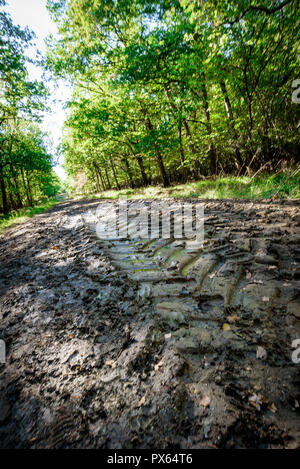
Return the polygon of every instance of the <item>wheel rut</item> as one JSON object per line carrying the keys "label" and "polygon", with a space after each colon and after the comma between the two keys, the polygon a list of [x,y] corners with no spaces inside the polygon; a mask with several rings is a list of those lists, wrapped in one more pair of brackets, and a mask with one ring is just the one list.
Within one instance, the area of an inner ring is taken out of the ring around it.
{"label": "wheel rut", "polygon": [[[262,204],[235,202],[210,202],[205,204],[205,230],[204,243],[201,247],[192,239],[161,239],[117,239],[108,241],[99,239],[102,247],[118,271],[127,273],[129,279],[138,284],[138,296],[140,300],[144,298],[151,302],[149,310],[157,320],[168,321],[171,326],[173,338],[182,351],[184,341],[182,337],[189,338],[193,335],[194,346],[187,349],[196,353],[200,350],[208,353],[223,346],[236,351],[245,348],[245,336],[241,331],[244,321],[250,316],[259,323],[283,305],[284,297],[281,278],[288,258],[295,247],[292,240],[298,228],[291,229],[286,219],[287,206],[283,214],[276,208]],[[272,249],[275,232],[280,234],[278,241],[289,247],[281,258],[276,250]],[[296,292],[299,288],[299,281],[294,278],[289,280],[288,286]],[[274,215],[272,225],[269,224],[270,213]],[[253,340],[252,354],[258,340]],[[166,209],[173,202],[165,201]],[[265,341],[268,334],[265,330]]]}
{"label": "wheel rut", "polygon": [[[0,339],[5,339],[8,356],[7,363],[0,366],[0,447],[145,448],[300,448],[300,383],[299,366],[292,361],[293,341],[300,338],[300,250],[299,201],[205,201],[205,237],[201,247],[188,237],[175,238],[172,228],[167,239],[130,236],[107,240],[96,229],[98,207],[105,203],[109,214],[119,205],[116,201],[83,200],[64,203],[0,236]],[[133,203],[128,200],[128,218],[135,219]],[[162,208],[167,210],[173,200],[161,200]],[[151,201],[140,200],[139,206],[146,207]]]}

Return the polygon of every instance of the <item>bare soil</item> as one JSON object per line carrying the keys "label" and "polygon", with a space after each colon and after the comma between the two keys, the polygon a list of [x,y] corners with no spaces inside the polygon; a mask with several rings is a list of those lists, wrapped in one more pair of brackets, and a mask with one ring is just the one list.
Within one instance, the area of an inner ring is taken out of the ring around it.
{"label": "bare soil", "polygon": [[[97,238],[93,224],[87,222],[86,213],[97,209],[99,199],[65,202],[19,226],[10,229],[0,235],[0,338],[7,343],[7,362],[0,366],[0,448],[183,448],[300,448],[300,365],[292,362],[292,342],[300,336],[300,201],[205,201],[205,242],[202,249],[194,248],[190,240],[105,240]],[[139,201],[146,206],[151,201]]]}

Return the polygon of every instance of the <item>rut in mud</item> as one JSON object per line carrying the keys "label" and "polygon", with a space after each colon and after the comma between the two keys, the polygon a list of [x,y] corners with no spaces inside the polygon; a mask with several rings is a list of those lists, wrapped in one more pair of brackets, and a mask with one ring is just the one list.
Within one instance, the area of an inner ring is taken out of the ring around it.
{"label": "rut in mud", "polygon": [[[104,201],[67,202],[2,235],[0,240],[1,282],[0,336],[7,344],[7,363],[0,366],[0,447],[180,448],[251,447],[300,447],[300,415],[299,366],[292,362],[292,342],[300,336],[299,202],[205,201],[205,240],[203,248],[186,239],[98,239],[93,224],[84,216]],[[140,201],[142,207],[150,201]],[[165,200],[166,207],[173,201]]]}

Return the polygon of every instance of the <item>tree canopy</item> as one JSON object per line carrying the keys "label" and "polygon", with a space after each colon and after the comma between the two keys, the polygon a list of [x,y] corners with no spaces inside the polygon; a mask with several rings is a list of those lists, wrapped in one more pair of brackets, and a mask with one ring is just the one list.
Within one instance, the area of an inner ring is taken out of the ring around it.
{"label": "tree canopy", "polygon": [[295,160],[300,151],[297,140],[298,108],[291,100],[292,82],[296,77],[299,64],[299,2],[295,0],[278,1],[260,0],[227,1],[193,0],[48,0],[48,8],[59,29],[59,39],[49,39],[47,66],[59,76],[69,79],[74,88],[73,98],[69,104],[69,117],[65,126],[64,149],[67,170],[73,175],[82,174],[90,186],[99,190],[111,187],[143,185],[160,182],[167,186],[173,181],[182,181],[223,172],[236,172],[240,174],[256,170],[264,165],[274,168],[281,160]]}
{"label": "tree canopy", "polygon": [[45,100],[48,94],[47,90],[41,82],[29,80],[27,69],[28,58],[25,53],[26,48],[31,45],[34,38],[33,33],[27,29],[23,30],[18,26],[14,25],[10,16],[4,9],[6,2],[0,0],[0,200],[3,214],[7,214],[10,210],[20,208],[26,205],[33,205],[36,199],[42,196],[54,195],[58,185],[58,180],[52,169],[52,158],[47,149],[47,136],[40,130],[38,123],[42,112],[45,108]]}

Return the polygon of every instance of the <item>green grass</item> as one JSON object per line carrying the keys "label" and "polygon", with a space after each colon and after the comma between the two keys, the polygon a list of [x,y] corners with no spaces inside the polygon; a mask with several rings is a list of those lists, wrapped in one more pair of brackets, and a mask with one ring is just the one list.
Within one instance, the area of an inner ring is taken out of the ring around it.
{"label": "green grass", "polygon": [[27,221],[28,219],[49,209],[58,203],[58,199],[51,199],[39,205],[33,207],[25,208],[12,212],[7,215],[0,216],[0,231],[9,227],[12,225],[18,224]]}
{"label": "green grass", "polygon": [[268,174],[262,174],[252,177],[235,177],[231,176],[188,183],[164,188],[160,186],[151,186],[146,188],[134,189],[111,190],[92,195],[91,197],[114,199],[125,197],[129,199],[150,198],[168,198],[166,197],[181,198],[214,199],[261,199],[282,198],[291,199],[300,198],[300,170],[283,172],[272,175]]}

